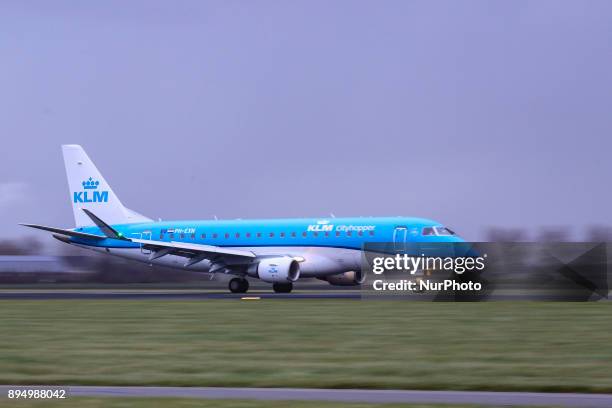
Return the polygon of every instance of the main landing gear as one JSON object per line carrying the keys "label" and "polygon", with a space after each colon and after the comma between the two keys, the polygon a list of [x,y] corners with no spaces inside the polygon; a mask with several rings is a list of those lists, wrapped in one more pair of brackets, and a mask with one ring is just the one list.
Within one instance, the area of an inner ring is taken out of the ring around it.
{"label": "main landing gear", "polygon": [[[244,278],[240,278],[236,277],[231,279],[228,286],[231,293],[246,293],[249,288],[249,284],[248,280]],[[273,288],[274,292],[279,293],[289,293],[293,290],[293,285],[291,282],[279,283],[278,282],[273,284]]]}
{"label": "main landing gear", "polygon": [[273,290],[277,293],[289,293],[292,291],[293,285],[290,281],[286,283],[273,283]]}
{"label": "main landing gear", "polygon": [[249,283],[247,279],[241,278],[232,278],[229,282],[229,290],[233,293],[245,293],[247,292],[249,287]]}

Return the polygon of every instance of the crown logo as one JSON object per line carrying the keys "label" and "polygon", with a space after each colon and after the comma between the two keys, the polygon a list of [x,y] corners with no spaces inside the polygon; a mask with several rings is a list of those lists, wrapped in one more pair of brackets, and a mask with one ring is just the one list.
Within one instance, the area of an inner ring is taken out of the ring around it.
{"label": "crown logo", "polygon": [[92,189],[97,189],[100,183],[98,182],[100,181],[96,181],[91,177],[87,180],[82,182],[83,187],[85,190]]}

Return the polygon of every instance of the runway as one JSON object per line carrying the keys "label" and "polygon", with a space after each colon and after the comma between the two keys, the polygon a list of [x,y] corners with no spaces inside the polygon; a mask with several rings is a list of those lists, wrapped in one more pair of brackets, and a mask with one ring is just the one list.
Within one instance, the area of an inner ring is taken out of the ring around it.
{"label": "runway", "polygon": [[122,290],[118,291],[108,290],[46,290],[42,291],[36,290],[28,291],[24,290],[14,291],[0,291],[0,300],[83,300],[87,299],[94,300],[196,300],[222,299],[245,300],[278,299],[361,299],[360,291],[346,291],[342,292],[324,291],[298,291],[294,293],[279,294],[267,291],[255,291],[244,294],[236,294],[227,292],[215,291],[136,291]]}
{"label": "runway", "polygon": [[449,404],[504,406],[508,405],[519,406],[551,406],[585,408],[602,408],[612,406],[612,394],[543,393],[517,392],[442,391],[389,390],[323,389],[283,388],[236,388],[214,387],[151,387],[109,386],[70,386],[66,387],[50,386],[18,386],[2,385],[0,391],[5,398],[9,389],[67,389],[67,397],[169,397],[215,399],[231,399],[307,401],[356,402],[367,403]]}
{"label": "runway", "polygon": [[[66,290],[62,289],[52,290],[23,290],[0,290],[0,300],[143,300],[193,301],[198,300],[247,300],[300,299],[304,300],[339,299],[347,300],[376,299],[371,296],[362,297],[362,291],[353,290],[338,291],[324,290],[309,290],[295,291],[291,293],[276,293],[269,291],[256,290],[243,294],[232,293],[221,290],[135,290],[123,289],[119,290],[105,289],[96,290],[92,289],[83,290],[79,289]],[[534,296],[519,294],[517,295],[498,295],[494,300],[518,301],[533,300],[547,300]],[[432,301],[432,298],[402,298],[392,297],[386,298],[382,296],[377,299],[397,300],[399,299],[417,301]],[[608,297],[599,301],[612,301],[612,296]]]}

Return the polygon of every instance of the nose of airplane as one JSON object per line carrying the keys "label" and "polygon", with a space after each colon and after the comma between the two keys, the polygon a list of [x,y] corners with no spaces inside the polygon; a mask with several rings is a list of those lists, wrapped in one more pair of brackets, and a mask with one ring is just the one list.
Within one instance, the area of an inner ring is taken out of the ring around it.
{"label": "nose of airplane", "polygon": [[477,257],[481,256],[480,252],[474,248],[473,244],[458,236],[454,236],[455,240],[453,241],[455,249],[456,256]]}
{"label": "nose of airplane", "polygon": [[454,256],[474,257],[478,257],[480,256],[477,250],[474,249],[472,244],[461,237],[457,235],[450,236],[444,237],[444,243],[447,247],[450,246],[453,248]]}

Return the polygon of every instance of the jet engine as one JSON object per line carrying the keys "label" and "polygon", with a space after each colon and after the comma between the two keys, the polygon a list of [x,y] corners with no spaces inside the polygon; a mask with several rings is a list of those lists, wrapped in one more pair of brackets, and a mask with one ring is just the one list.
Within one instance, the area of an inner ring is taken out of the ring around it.
{"label": "jet engine", "polygon": [[272,258],[265,258],[254,264],[248,269],[248,275],[256,277],[266,282],[273,283],[294,282],[299,278],[300,272],[299,263],[294,259],[290,257],[276,257]]}
{"label": "jet engine", "polygon": [[338,286],[353,286],[362,284],[365,280],[365,273],[358,271],[349,271],[344,273],[322,277],[318,278],[318,279],[326,281],[331,285]]}

